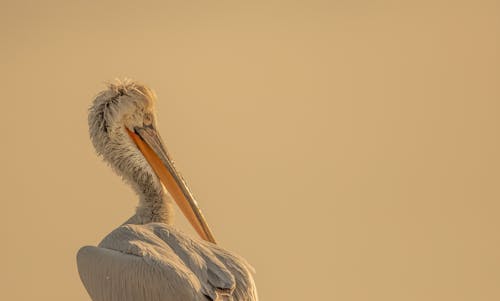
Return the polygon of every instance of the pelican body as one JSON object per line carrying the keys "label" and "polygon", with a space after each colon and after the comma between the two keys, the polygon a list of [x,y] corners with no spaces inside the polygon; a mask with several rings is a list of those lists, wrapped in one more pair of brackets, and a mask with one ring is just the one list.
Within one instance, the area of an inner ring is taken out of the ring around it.
{"label": "pelican body", "polygon": [[[134,215],[104,238],[97,246],[85,246],[78,251],[77,262],[80,278],[93,301],[161,301],[220,300],[249,301],[258,300],[255,284],[252,277],[253,269],[243,258],[218,246],[212,233],[190,190],[176,169],[158,133],[154,108],[156,96],[149,88],[132,81],[113,83],[96,97],[89,111],[89,129],[92,142],[97,152],[135,191],[139,197],[139,204]],[[172,227],[173,199],[202,239],[192,238]]]}

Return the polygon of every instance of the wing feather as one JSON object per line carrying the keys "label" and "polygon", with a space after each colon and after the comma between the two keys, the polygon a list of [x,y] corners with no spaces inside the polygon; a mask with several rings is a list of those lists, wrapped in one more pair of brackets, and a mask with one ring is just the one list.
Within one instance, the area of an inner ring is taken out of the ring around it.
{"label": "wing feather", "polygon": [[93,301],[133,301],[208,300],[227,300],[250,301],[257,300],[255,285],[251,274],[252,268],[244,259],[208,242],[195,240],[165,224],[152,223],[145,225],[124,225],[116,229],[103,239],[98,247],[88,246],[81,248],[77,255],[77,260],[80,277]]}

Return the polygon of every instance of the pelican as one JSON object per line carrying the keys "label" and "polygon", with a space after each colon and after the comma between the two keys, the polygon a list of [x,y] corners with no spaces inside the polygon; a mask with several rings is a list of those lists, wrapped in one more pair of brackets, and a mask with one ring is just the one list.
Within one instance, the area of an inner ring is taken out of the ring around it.
{"label": "pelican", "polygon": [[[84,246],[77,252],[77,264],[80,277],[92,301],[141,301],[240,300],[249,301],[258,300],[255,284],[252,277],[253,269],[243,258],[217,245],[210,229],[190,190],[174,165],[157,130],[155,107],[156,97],[152,90],[134,81],[127,80],[109,84],[107,89],[97,95],[89,111],[88,119],[90,136],[97,153],[134,189],[139,198],[139,203],[133,216],[106,236],[97,246]],[[172,198],[202,239],[193,238],[175,229],[172,224],[173,208]]]}

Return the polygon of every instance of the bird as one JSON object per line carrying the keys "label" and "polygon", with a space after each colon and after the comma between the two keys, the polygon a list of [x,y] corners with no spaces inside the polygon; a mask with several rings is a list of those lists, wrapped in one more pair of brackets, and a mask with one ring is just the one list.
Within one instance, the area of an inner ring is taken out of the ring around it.
{"label": "bird", "polygon": [[[157,98],[153,90],[138,82],[131,80],[118,80],[109,84],[102,92],[98,93],[89,109],[88,119],[90,138],[97,153],[127,183],[131,186],[138,196],[139,202],[134,214],[110,233],[96,246],[85,246],[79,249],[76,256],[79,276],[92,301],[171,301],[210,300],[257,301],[258,297],[255,282],[253,278],[254,269],[244,258],[216,244],[215,238],[186,182],[176,168],[158,131],[155,108]],[[201,238],[192,237],[175,228],[172,223],[174,200]]]}

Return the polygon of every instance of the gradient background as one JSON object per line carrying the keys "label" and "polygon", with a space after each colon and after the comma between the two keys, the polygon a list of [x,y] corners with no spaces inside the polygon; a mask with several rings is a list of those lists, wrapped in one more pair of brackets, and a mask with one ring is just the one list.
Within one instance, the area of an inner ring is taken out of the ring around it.
{"label": "gradient background", "polygon": [[[196,195],[221,245],[246,257],[257,269],[256,280],[262,300],[500,300],[500,6],[498,1],[264,1],[189,1],[127,2],[50,1],[2,3],[0,9],[1,119],[2,138],[0,183],[2,191],[0,300],[89,300],[77,274],[75,254],[82,245],[94,245],[133,213],[137,197],[96,157],[87,134],[87,110],[95,94],[104,88],[103,82],[118,77],[130,77],[146,83],[158,93],[159,129],[179,167]],[[193,233],[181,215],[177,217],[179,227]]]}

